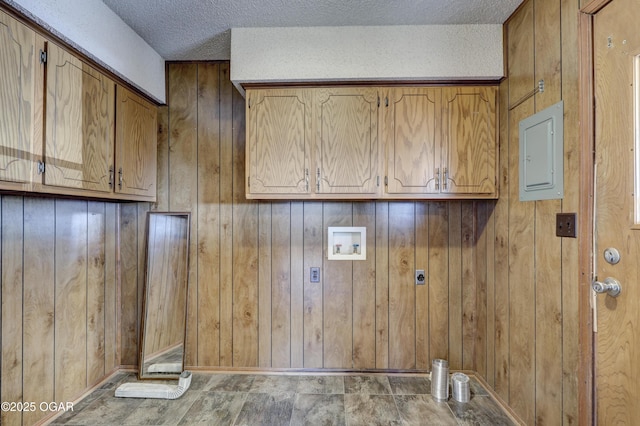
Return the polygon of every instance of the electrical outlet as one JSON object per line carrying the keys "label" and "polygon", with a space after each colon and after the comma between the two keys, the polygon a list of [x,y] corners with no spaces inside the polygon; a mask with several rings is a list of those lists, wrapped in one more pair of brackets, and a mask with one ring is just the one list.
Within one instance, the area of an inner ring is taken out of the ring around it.
{"label": "electrical outlet", "polygon": [[557,213],[556,218],[556,236],[561,237],[566,237],[577,238],[577,213]]}
{"label": "electrical outlet", "polygon": [[319,283],[320,281],[320,268],[318,267],[311,267],[310,270],[310,282],[313,283]]}
{"label": "electrical outlet", "polygon": [[416,270],[415,277],[415,284],[418,285],[424,285],[426,279],[424,270]]}

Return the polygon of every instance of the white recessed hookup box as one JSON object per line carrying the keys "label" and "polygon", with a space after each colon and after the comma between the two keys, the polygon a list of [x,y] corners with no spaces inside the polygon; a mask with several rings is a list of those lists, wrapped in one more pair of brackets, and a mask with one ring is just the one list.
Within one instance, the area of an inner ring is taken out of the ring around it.
{"label": "white recessed hookup box", "polygon": [[366,227],[328,227],[328,246],[327,251],[329,260],[366,260]]}

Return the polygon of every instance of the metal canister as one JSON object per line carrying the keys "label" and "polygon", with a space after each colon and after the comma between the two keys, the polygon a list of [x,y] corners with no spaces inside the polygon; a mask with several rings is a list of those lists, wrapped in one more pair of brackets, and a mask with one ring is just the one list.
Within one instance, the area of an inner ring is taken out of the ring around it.
{"label": "metal canister", "polygon": [[441,359],[435,359],[432,361],[431,382],[431,393],[433,398],[437,401],[446,401],[449,397],[449,370],[448,361]]}
{"label": "metal canister", "polygon": [[452,397],[455,401],[463,403],[469,402],[470,398],[470,381],[469,377],[465,374],[461,373],[455,373],[451,376],[452,388]]}

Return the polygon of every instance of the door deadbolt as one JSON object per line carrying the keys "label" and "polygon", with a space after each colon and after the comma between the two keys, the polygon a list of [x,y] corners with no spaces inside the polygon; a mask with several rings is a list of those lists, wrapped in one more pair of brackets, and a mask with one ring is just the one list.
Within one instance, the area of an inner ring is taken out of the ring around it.
{"label": "door deadbolt", "polygon": [[620,259],[620,254],[619,252],[616,248],[610,247],[606,249],[605,248],[603,255],[605,259],[608,263],[613,265],[619,263]]}

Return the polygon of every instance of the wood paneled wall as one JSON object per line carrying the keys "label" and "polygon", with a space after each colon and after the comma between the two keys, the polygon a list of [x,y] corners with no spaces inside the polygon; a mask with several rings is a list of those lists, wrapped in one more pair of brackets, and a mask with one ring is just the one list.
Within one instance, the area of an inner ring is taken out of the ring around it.
{"label": "wood paneled wall", "polygon": [[5,425],[30,425],[52,413],[39,410],[40,402],[67,402],[76,399],[120,365],[118,335],[118,302],[116,270],[116,230],[118,226],[119,205],[111,203],[2,195],[0,199],[2,288],[1,377],[0,400],[10,402],[36,402],[36,410],[22,413],[18,411],[2,411],[0,424]]}
{"label": "wood paneled wall", "polygon": [[[229,63],[171,63],[168,68],[168,107],[160,112],[161,137],[159,143],[161,181],[157,209],[192,212],[192,242],[187,334],[187,365],[191,368],[213,369],[222,368],[388,369],[429,370],[432,358],[449,358],[451,368],[474,370],[476,359],[486,357],[486,333],[477,334],[478,327],[486,329],[486,286],[492,270],[487,253],[493,250],[491,215],[496,201],[412,202],[300,202],[249,202],[244,197],[245,101],[229,81]],[[367,227],[367,261],[327,261],[326,254],[327,226],[363,226]],[[414,269],[426,269],[427,284],[415,286]],[[311,266],[321,267],[321,283],[308,281]]]}
{"label": "wood paneled wall", "polygon": [[[578,343],[578,286],[579,282],[578,239],[555,237],[555,215],[560,212],[579,212],[578,91],[578,55],[577,33],[579,2],[575,0],[527,0],[505,24],[508,76],[500,86],[500,197],[486,227],[495,229],[494,245],[487,251],[488,263],[493,270],[487,284],[487,304],[486,353],[482,358],[476,353],[476,369],[526,424],[576,424],[578,411],[577,391]],[[564,100],[564,199],[520,203],[518,189],[519,121],[560,101]],[[536,87],[540,79],[544,79],[545,90],[512,108]],[[485,329],[479,328],[478,333],[483,334]]]}
{"label": "wood paneled wall", "polygon": [[[168,65],[168,104],[159,115],[158,202],[121,204],[12,196],[0,197],[2,284],[2,345],[0,399],[4,401],[64,401],[74,398],[120,365],[137,366],[140,312],[143,290],[146,212],[150,209],[192,212],[187,333],[187,367],[204,369],[283,368],[429,370],[432,358],[447,358],[452,369],[476,370],[527,424],[574,424],[577,415],[578,317],[578,240],[555,238],[555,213],[578,210],[577,95],[577,0],[528,0],[505,25],[508,77],[500,87],[500,197],[499,201],[271,202],[247,201],[244,196],[244,100],[229,81],[229,63],[173,63]],[[562,99],[565,103],[565,199],[519,203],[517,186],[518,121]],[[327,261],[326,256],[326,227],[337,225],[367,226],[367,261]],[[44,414],[2,413],[2,425],[31,424]],[[512,109],[508,108],[536,86],[539,79],[545,79],[545,90]],[[414,285],[414,269],[426,269],[427,285]],[[321,267],[321,283],[309,283],[309,267]]]}

